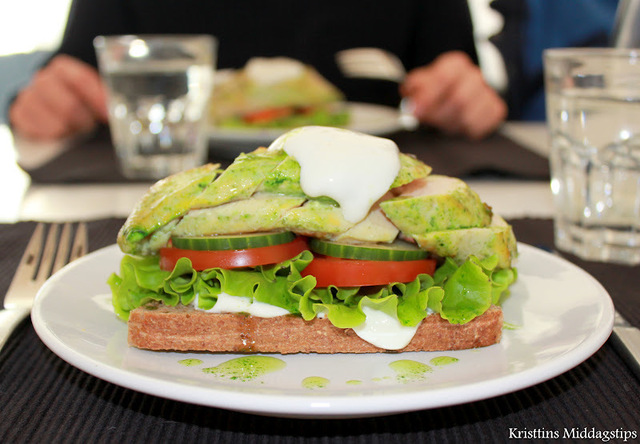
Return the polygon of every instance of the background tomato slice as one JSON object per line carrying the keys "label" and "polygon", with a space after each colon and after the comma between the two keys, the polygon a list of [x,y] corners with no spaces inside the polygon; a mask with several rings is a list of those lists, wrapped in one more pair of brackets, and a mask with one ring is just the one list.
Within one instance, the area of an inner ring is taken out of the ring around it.
{"label": "background tomato slice", "polygon": [[244,119],[247,123],[252,123],[256,124],[261,123],[266,123],[282,118],[292,115],[294,111],[292,107],[284,107],[280,108],[271,108],[253,112],[245,114]]}
{"label": "background tomato slice", "polygon": [[198,271],[217,267],[226,269],[255,266],[278,263],[292,258],[309,248],[305,237],[299,237],[290,242],[271,246],[237,250],[192,250],[169,247],[160,249],[160,267],[164,270],[172,270],[179,258],[185,257],[191,260],[193,268]]}
{"label": "background tomato slice", "polygon": [[349,287],[379,285],[384,285],[396,282],[411,282],[420,274],[428,274],[433,275],[436,265],[436,261],[432,259],[426,259],[406,261],[377,261],[344,259],[326,256],[316,256],[312,262],[303,270],[302,276],[311,275],[316,278],[318,287],[326,287],[333,285],[340,287]]}

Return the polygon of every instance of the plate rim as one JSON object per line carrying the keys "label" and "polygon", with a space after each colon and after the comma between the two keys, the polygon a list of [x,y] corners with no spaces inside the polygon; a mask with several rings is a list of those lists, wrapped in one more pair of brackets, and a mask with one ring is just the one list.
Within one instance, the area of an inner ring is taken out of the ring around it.
{"label": "plate rim", "polygon": [[[134,391],[187,403],[253,414],[280,417],[309,418],[350,418],[378,416],[444,407],[487,399],[524,389],[546,381],[570,370],[588,359],[606,342],[613,328],[613,302],[608,292],[592,275],[572,262],[536,247],[519,242],[518,246],[520,253],[526,252],[538,254],[549,259],[558,261],[586,277],[595,288],[603,303],[603,310],[599,325],[583,341],[550,360],[518,372],[486,380],[464,383],[458,386],[429,389],[419,389],[414,392],[402,392],[402,407],[385,403],[390,394],[366,396],[367,403],[360,403],[355,410],[352,402],[358,397],[347,395],[282,394],[278,395],[253,392],[249,393],[216,387],[186,390],[192,396],[183,396],[185,385],[180,383],[134,373],[99,361],[83,354],[61,340],[47,327],[41,308],[42,301],[59,280],[87,261],[95,260],[96,256],[111,254],[111,250],[120,251],[115,244],[98,249],[66,266],[47,281],[38,294],[34,303],[31,319],[37,334],[46,346],[67,363],[95,377]],[[227,402],[216,402],[220,394]],[[159,383],[166,390],[158,390]]]}

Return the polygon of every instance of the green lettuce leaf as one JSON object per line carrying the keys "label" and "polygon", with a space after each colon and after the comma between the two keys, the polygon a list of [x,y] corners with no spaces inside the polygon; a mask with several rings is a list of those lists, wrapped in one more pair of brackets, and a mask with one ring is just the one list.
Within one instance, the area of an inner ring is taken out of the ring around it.
{"label": "green lettuce leaf", "polygon": [[338,328],[353,328],[363,323],[366,317],[362,309],[363,304],[394,314],[403,326],[416,326],[431,312],[438,313],[451,323],[463,324],[484,313],[491,304],[497,304],[517,277],[516,269],[496,269],[498,258],[490,258],[480,261],[473,257],[460,266],[449,260],[439,267],[433,277],[426,274],[420,275],[412,282],[391,284],[364,292],[359,288],[316,288],[316,279],[311,276],[302,277],[302,272],[314,257],[311,252],[305,251],[292,259],[273,265],[228,270],[215,268],[197,272],[187,258],[180,258],[171,272],[160,270],[158,256],[140,257],[124,256],[121,262],[119,274],[112,274],[108,280],[113,296],[113,304],[116,314],[127,321],[130,311],[151,301],[160,301],[172,307],[179,303],[187,305],[197,301],[198,308],[207,310],[214,307],[220,293],[225,293],[234,296],[249,297],[257,301],[280,307],[307,320],[324,315]]}
{"label": "green lettuce leaf", "polygon": [[199,308],[207,310],[213,308],[220,293],[224,293],[234,296],[242,296],[283,308],[295,314],[299,314],[299,301],[307,293],[311,292],[315,286],[315,278],[310,276],[302,277],[300,272],[312,261],[312,252],[304,251],[300,255],[276,265],[227,270],[228,269],[214,268],[199,272],[193,269],[191,262],[188,258],[180,258],[171,272],[160,270],[158,256],[140,257],[126,256],[121,260],[120,275],[112,274],[108,280],[113,296],[112,300],[116,315],[127,321],[130,311],[151,301],[160,301],[171,306],[181,303],[187,306],[197,298]]}
{"label": "green lettuce leaf", "polygon": [[398,318],[402,325],[412,327],[418,325],[427,315],[430,301],[442,300],[444,296],[444,291],[441,287],[435,286],[433,278],[426,274],[407,284],[398,283],[394,285],[395,293],[401,295],[397,308]]}
{"label": "green lettuce leaf", "polygon": [[490,307],[492,300],[492,287],[489,278],[477,264],[470,261],[466,261],[448,278],[444,284],[445,296],[442,301],[441,316],[450,322],[456,324],[463,324],[482,314]]}
{"label": "green lettuce leaf", "polygon": [[508,293],[508,288],[517,279],[517,271],[513,269],[497,269],[498,260],[497,256],[492,256],[481,261],[472,255],[466,262],[459,266],[449,259],[434,273],[434,281],[444,289],[443,299],[430,301],[429,308],[438,313],[445,319],[454,324],[464,324],[482,314],[493,304],[499,304],[501,298]]}
{"label": "green lettuce leaf", "polygon": [[122,258],[120,266],[120,275],[112,274],[107,281],[113,294],[112,302],[117,315],[126,320],[130,311],[153,300],[160,301],[173,307],[179,302],[175,294],[165,293],[164,288],[164,282],[172,273],[160,269],[158,256],[138,257],[127,255]]}

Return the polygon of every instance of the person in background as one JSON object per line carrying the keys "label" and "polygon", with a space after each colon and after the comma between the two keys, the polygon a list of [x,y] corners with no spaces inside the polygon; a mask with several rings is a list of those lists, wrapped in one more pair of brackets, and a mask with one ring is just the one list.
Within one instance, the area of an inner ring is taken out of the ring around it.
{"label": "person in background", "polygon": [[510,120],[541,121],[545,119],[544,81],[543,76],[543,53],[545,49],[563,47],[605,47],[610,45],[610,38],[615,21],[618,0],[493,0],[490,6],[503,15],[504,23],[502,31],[491,39],[501,52],[505,62],[509,84],[507,98]]}
{"label": "person in background", "polygon": [[[345,0],[326,0],[319,2],[245,0],[241,2],[230,0],[188,1],[150,0],[74,0],[61,46],[54,56],[34,76],[29,85],[19,92],[9,110],[9,120],[14,131],[25,137],[47,140],[60,138],[87,131],[107,122],[106,94],[97,71],[93,39],[98,35],[139,34],[212,34],[219,40],[217,68],[240,68],[252,57],[289,56],[312,66],[345,93],[348,101],[372,102],[396,107],[402,96],[409,97],[414,107],[414,113],[421,123],[451,134],[461,134],[473,139],[485,137],[496,129],[507,116],[506,104],[485,81],[479,68],[468,5],[465,0],[400,0],[364,7],[361,2]],[[392,52],[399,57],[410,73],[401,85],[386,81],[344,78],[333,59],[337,51],[356,47],[378,47]]]}

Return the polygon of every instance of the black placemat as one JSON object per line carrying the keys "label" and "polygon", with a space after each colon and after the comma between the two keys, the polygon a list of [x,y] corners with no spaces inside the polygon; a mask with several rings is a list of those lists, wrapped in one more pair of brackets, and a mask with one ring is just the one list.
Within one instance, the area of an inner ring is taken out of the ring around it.
{"label": "black placemat", "polygon": [[[129,390],[95,378],[67,364],[47,349],[37,337],[30,323],[26,320],[12,336],[0,355],[0,405],[3,411],[0,426],[0,442],[202,442],[317,443],[338,442],[343,443],[470,442],[506,442],[511,440],[556,441],[555,436],[594,437],[583,442],[603,442],[596,434],[619,437],[611,442],[623,442],[623,433],[634,433],[636,442],[640,431],[640,384],[608,343],[586,362],[551,380],[510,394],[468,404],[383,417],[339,420],[306,420],[264,417],[177,402]],[[3,272],[0,278],[0,291],[5,291],[13,273],[17,260],[34,227],[34,223],[19,223],[14,225],[0,225],[0,239],[6,251],[0,260]],[[534,245],[547,243],[551,239],[550,220],[521,219],[512,221],[520,240]],[[615,301],[632,300],[638,286],[638,268],[607,265],[609,278],[602,282],[607,288],[621,272],[628,283],[611,293]],[[118,218],[90,222],[89,226],[91,250],[113,243],[115,235],[123,221]]]}
{"label": "black placemat", "polygon": [[404,132],[398,133],[392,137],[403,152],[414,154],[433,168],[433,173],[462,178],[485,176],[535,180],[548,180],[550,176],[548,159],[528,149],[511,139],[499,133],[478,141],[472,141],[462,137],[449,136],[426,129],[421,129],[414,132]]}
{"label": "black placemat", "polygon": [[[409,132],[401,132],[390,135],[403,152],[414,154],[433,168],[434,173],[458,177],[475,177],[485,175],[526,179],[549,179],[548,160],[513,141],[499,133],[480,141],[471,141],[461,137],[450,137],[425,129]],[[78,140],[66,151],[46,164],[28,171],[34,183],[46,184],[59,183],[116,183],[131,182],[120,173],[108,129],[103,127],[91,136]],[[239,154],[242,150],[219,150],[211,147],[208,161],[220,163],[224,168],[232,161],[235,153]],[[246,151],[256,148],[248,146]],[[221,152],[226,155],[215,154]]]}
{"label": "black placemat", "polygon": [[34,169],[26,169],[33,183],[40,184],[60,184],[64,183],[71,184],[96,183],[122,183],[135,182],[124,177],[119,170],[108,127],[101,127],[94,134],[72,141],[68,149],[47,163]]}

